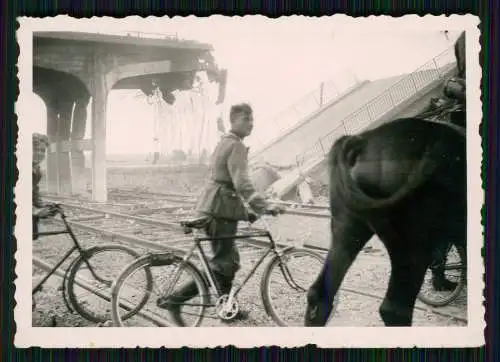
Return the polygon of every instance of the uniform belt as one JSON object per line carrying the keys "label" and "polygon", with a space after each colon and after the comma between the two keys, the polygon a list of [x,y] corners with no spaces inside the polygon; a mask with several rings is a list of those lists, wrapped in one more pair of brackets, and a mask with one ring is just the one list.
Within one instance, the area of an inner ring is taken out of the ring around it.
{"label": "uniform belt", "polygon": [[232,190],[235,190],[234,186],[232,182],[228,182],[216,180],[211,180],[212,183],[219,185],[221,185],[228,188]]}

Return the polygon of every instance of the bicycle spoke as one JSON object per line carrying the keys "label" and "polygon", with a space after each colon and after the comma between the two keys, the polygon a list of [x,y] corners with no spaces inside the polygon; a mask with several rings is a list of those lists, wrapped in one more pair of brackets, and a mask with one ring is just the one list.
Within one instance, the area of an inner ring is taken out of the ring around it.
{"label": "bicycle spoke", "polygon": [[[73,266],[68,275],[67,288],[68,300],[74,310],[86,319],[95,322],[103,322],[111,319],[111,308],[110,303],[111,297],[111,293],[110,289],[112,282],[117,276],[123,265],[126,265],[135,259],[137,254],[131,250],[125,247],[116,245],[105,245],[85,251],[85,257],[81,257]],[[92,292],[81,287],[74,281],[81,280],[92,288]],[[101,298],[96,296],[96,292],[100,295],[109,295],[109,298]]]}
{"label": "bicycle spoke", "polygon": [[[181,316],[186,325],[197,324],[204,309],[211,304],[203,300],[207,299],[207,294],[203,293],[194,295],[190,300],[176,303],[167,299],[160,303],[161,308],[157,304],[160,300],[169,296],[179,288],[193,279],[189,272],[191,269],[176,262],[170,262],[169,265],[160,265],[150,266],[146,263],[131,268],[122,275],[117,282],[117,286],[118,290],[116,298],[120,301],[128,301],[132,303],[136,295],[144,289],[144,281],[136,275],[142,270],[149,268],[153,278],[152,288],[149,292],[150,296],[141,311],[151,314],[163,321],[167,324],[172,326],[174,321],[171,314],[167,308],[171,309],[180,306]],[[123,320],[120,315],[125,312],[120,308],[112,313],[119,319],[117,323],[122,326],[148,326],[152,322],[146,320],[139,315],[133,316],[129,319]]]}
{"label": "bicycle spoke", "polygon": [[307,302],[306,296],[309,287],[315,280],[323,266],[324,260],[321,256],[313,252],[297,249],[286,253],[279,259],[275,259],[266,271],[261,286],[264,305],[268,313],[278,325],[285,326],[302,326]]}
{"label": "bicycle spoke", "polygon": [[282,262],[280,262],[280,267],[281,269],[286,282],[287,282],[290,287],[297,291],[305,292],[307,290],[303,288],[302,288],[295,282],[287,265]]}

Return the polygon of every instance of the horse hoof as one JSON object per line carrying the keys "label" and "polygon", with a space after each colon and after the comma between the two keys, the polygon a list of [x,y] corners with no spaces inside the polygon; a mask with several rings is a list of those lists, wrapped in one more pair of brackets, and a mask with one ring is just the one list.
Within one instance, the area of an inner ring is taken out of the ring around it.
{"label": "horse hoof", "polygon": [[386,327],[410,327],[412,324],[412,309],[408,307],[403,306],[399,306],[386,300],[382,304],[379,309],[379,314]]}
{"label": "horse hoof", "polygon": [[314,307],[311,307],[309,312],[308,315],[309,320],[313,320],[317,317],[318,313],[318,307],[316,306],[312,306]]}
{"label": "horse hoof", "polygon": [[320,308],[320,306],[315,305],[313,306],[309,306],[306,312],[305,321],[305,326],[312,327],[321,327],[325,326],[326,322],[327,322],[328,318],[327,316],[323,315],[324,310]]}

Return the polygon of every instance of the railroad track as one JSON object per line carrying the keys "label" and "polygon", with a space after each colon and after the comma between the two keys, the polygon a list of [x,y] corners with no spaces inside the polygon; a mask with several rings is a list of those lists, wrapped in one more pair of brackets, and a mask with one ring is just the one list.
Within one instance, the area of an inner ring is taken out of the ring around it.
{"label": "railroad track", "polygon": [[[145,216],[139,220],[148,224],[155,223],[155,226],[181,229],[179,224],[172,221],[176,219],[187,218],[192,211],[196,198],[192,195],[187,194],[165,193],[148,192],[137,189],[130,189],[126,190],[118,189],[109,189],[109,199],[106,204],[98,203],[87,200],[77,200],[73,197],[49,195],[43,197],[53,202],[61,202],[67,206],[78,207],[83,210],[86,209],[95,212],[102,210],[107,212],[109,216],[117,216],[122,217],[132,214]],[[305,208],[305,206],[282,202],[286,205],[293,205],[295,209],[291,207],[287,209],[286,214],[293,215],[326,218],[330,217],[324,212],[324,206],[313,206],[314,212],[308,211],[298,210],[298,207]],[[327,252],[326,248],[316,245],[310,245],[306,243],[301,247],[310,248],[320,252]],[[249,238],[250,242],[257,244],[267,243],[266,239],[260,238]],[[244,232],[249,231],[249,227],[241,226],[239,231]],[[252,231],[263,231],[257,227],[252,227]],[[117,210],[127,210],[123,213],[117,212]],[[289,244],[285,243],[279,246],[286,246]],[[323,213],[316,212],[316,210],[323,211]]]}
{"label": "railroad track", "polygon": [[[113,199],[106,205],[99,204],[99,208],[86,206],[71,199],[73,202],[66,201],[62,203],[66,207],[72,208],[84,214],[77,219],[72,220],[72,226],[85,231],[101,234],[104,238],[113,240],[117,239],[140,246],[162,251],[184,252],[192,243],[192,237],[178,237],[183,232],[178,221],[189,217],[192,207],[191,203],[177,204],[169,204],[159,207],[149,207],[143,203],[132,202],[135,208],[134,215],[118,212],[112,207]],[[264,238],[253,237],[244,239],[244,247],[249,244],[255,248],[261,249],[267,246],[269,242]],[[328,249],[319,245],[310,244],[306,242],[300,246],[321,253],[327,253]],[[264,231],[257,227],[239,226],[239,232]],[[52,202],[61,202],[61,200],[71,200],[68,198],[51,196],[44,198]],[[280,247],[288,247],[290,243],[277,241],[276,244]],[[177,245],[182,244],[184,248],[176,248],[170,244]],[[362,254],[367,257],[377,257],[374,255]],[[166,241],[174,235],[174,239]],[[96,228],[96,223],[102,226]],[[159,246],[158,241],[162,241]]]}
{"label": "railroad track", "polygon": [[[99,209],[94,207],[82,206],[86,202],[72,203],[67,201],[62,203],[73,217],[68,218],[71,226],[77,230],[97,234],[99,238],[127,244],[132,247],[161,252],[168,251],[183,254],[192,243],[191,238],[181,236],[182,230],[177,219],[188,217],[184,212],[174,216],[170,215],[168,220],[148,217],[144,215],[138,216],[137,212],[133,215],[126,213],[118,212],[109,205],[100,205]],[[148,211],[157,212],[158,208],[149,208],[148,200],[153,199],[158,200],[158,196],[154,193],[147,193],[138,199],[130,195],[121,195],[123,199],[127,198],[129,202],[147,214]],[[457,310],[429,308],[424,305],[417,305],[415,309],[429,312],[466,323],[467,319],[460,315]],[[264,245],[262,240],[252,238],[239,246],[243,259],[246,255],[258,253]],[[342,291],[376,299],[383,300],[383,295],[342,287]],[[36,257],[35,263],[38,268],[47,269],[51,262]],[[180,207],[190,205],[185,203],[178,203],[178,205],[160,208],[166,212],[176,210]],[[47,201],[59,202],[70,199],[59,197],[49,197]],[[168,194],[160,194],[164,196],[161,202],[172,202]],[[361,254],[360,257],[380,259],[379,256]],[[325,252],[325,248],[311,247],[306,244],[305,248],[313,248],[318,251]],[[183,199],[183,195],[173,195],[179,199]],[[116,200],[116,195],[109,199]],[[98,295],[99,291],[95,290],[97,296],[102,297]]]}
{"label": "railroad track", "polygon": [[[145,207],[142,213],[160,211],[163,209],[167,210],[173,206],[192,208],[196,202],[196,194],[154,192],[138,188],[122,188],[118,189],[110,188],[108,191],[108,202],[118,206],[124,206],[136,204],[139,200]],[[330,217],[328,212],[329,206],[325,204],[305,204],[286,201],[274,200],[274,202],[287,207],[287,214],[328,219]],[[72,201],[75,197],[54,195],[47,194],[46,196],[54,199]],[[86,201],[90,204],[100,205],[96,202]],[[168,205],[156,206],[163,203]]]}
{"label": "railroad track", "polygon": [[[126,189],[110,189],[109,192],[110,197],[117,198],[131,196],[138,193],[142,197],[148,197],[161,199],[165,201],[182,203],[186,205],[193,205],[196,201],[196,194],[170,193],[156,192],[152,192],[148,190]],[[329,206],[325,204],[307,204],[278,200],[274,200],[273,202],[287,207],[287,214],[294,215],[320,218],[324,218],[328,219],[330,217],[328,212]]]}
{"label": "railroad track", "polygon": [[[168,251],[176,253],[185,253],[188,248],[192,246],[192,237],[183,236],[180,220],[190,218],[185,214],[178,214],[167,220],[138,216],[114,211],[101,207],[100,209],[65,202],[61,203],[65,210],[69,210],[74,215],[76,210],[79,214],[79,217],[72,217],[68,219],[71,226],[78,230],[98,234],[101,238],[115,242],[124,242],[132,246],[136,246],[150,250],[159,251]],[[263,242],[259,239],[249,238],[246,248],[263,249]],[[47,197],[46,200],[53,202],[59,201]]]}
{"label": "railroad track", "polygon": [[[153,192],[139,188],[125,188],[115,189],[111,188],[109,191],[109,200],[108,204],[122,206],[131,204],[134,209],[134,213],[167,220],[172,218],[172,212],[182,215],[193,208],[196,198],[196,194],[156,192]],[[282,205],[287,206],[286,214],[291,215],[325,219],[329,219],[328,209],[328,205],[322,204],[305,204],[283,201],[277,201]],[[385,251],[368,245],[361,251],[360,256],[368,258],[387,258]],[[301,245],[301,247],[311,249],[324,254],[329,247],[317,244],[311,244],[307,242]],[[257,244],[266,242],[265,240],[256,238],[251,241]],[[58,196],[59,199],[70,200],[74,199]],[[241,226],[240,231],[244,232],[249,229]],[[139,199],[141,207],[136,206]],[[258,231],[262,229],[257,228],[252,229]],[[154,200],[152,205],[149,200]],[[117,201],[122,203],[115,204]],[[280,246],[286,246],[286,243]]]}

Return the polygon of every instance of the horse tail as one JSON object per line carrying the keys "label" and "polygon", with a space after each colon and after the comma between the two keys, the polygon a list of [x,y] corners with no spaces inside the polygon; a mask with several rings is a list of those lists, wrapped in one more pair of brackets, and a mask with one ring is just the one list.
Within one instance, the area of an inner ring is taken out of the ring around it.
{"label": "horse tail", "polygon": [[352,178],[350,171],[356,160],[357,155],[362,152],[364,141],[363,136],[343,136],[332,146],[329,156],[330,180],[330,187],[334,189],[334,196],[342,199],[346,207],[354,211],[368,211],[391,206],[399,202],[410,194],[414,190],[423,184],[435,170],[437,166],[437,162],[428,157],[431,149],[427,148],[415,167],[409,175],[406,183],[403,184],[400,189],[387,198],[378,198],[370,196],[360,188],[355,179]]}

